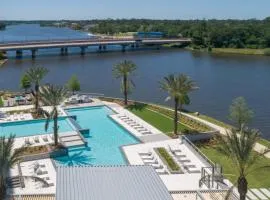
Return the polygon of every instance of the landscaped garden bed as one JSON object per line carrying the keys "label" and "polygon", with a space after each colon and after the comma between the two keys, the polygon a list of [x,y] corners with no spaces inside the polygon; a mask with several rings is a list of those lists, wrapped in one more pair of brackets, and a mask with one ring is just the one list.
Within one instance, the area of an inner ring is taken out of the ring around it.
{"label": "landscaped garden bed", "polygon": [[64,147],[60,145],[59,144],[56,148],[53,143],[49,145],[35,146],[29,146],[25,147],[22,156],[22,161],[28,161],[32,160],[49,158],[54,157],[63,156],[67,155],[67,149]]}
{"label": "landscaped garden bed", "polygon": [[164,163],[169,167],[167,168],[171,171],[170,172],[175,174],[176,173],[183,173],[180,167],[174,160],[172,157],[165,148],[161,147],[160,148],[156,148],[155,150]]}

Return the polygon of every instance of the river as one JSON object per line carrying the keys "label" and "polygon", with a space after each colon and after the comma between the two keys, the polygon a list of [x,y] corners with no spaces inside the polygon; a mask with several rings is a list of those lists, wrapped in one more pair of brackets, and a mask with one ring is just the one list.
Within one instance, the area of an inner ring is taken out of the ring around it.
{"label": "river", "polygon": [[[97,53],[95,48],[90,48],[89,52],[83,57],[79,55],[79,49],[73,48],[68,56],[59,56],[59,49],[55,50],[44,50],[38,52],[37,57],[34,61],[28,56],[21,60],[16,60],[11,53],[11,58],[0,70],[0,89],[19,91],[19,82],[20,78],[26,69],[34,65],[45,66],[50,72],[43,83],[65,84],[74,73],[80,78],[82,91],[96,93],[102,93],[108,96],[121,97],[120,88],[120,81],[113,78],[112,73],[112,66],[116,63],[125,59],[135,61],[137,68],[133,80],[137,86],[131,96],[132,99],[165,104],[166,93],[159,89],[159,82],[165,76],[171,73],[185,73],[195,80],[200,88],[191,94],[191,104],[185,108],[200,112],[224,121],[228,123],[228,109],[233,99],[239,96],[245,97],[248,103],[255,113],[255,117],[251,126],[259,129],[264,137],[270,139],[270,57],[258,56],[226,55],[213,55],[205,53],[196,53],[180,49],[147,50],[120,52],[112,51],[104,53]],[[0,40],[29,40],[33,39],[74,38],[90,37],[86,33],[74,31],[66,28],[40,27],[37,25],[20,25],[16,26],[8,26],[5,31],[0,32]]]}

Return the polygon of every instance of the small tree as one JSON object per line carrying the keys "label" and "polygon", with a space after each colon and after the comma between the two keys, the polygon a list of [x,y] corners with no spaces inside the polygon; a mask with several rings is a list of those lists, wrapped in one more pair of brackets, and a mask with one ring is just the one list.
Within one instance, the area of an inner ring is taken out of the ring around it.
{"label": "small tree", "polygon": [[248,175],[262,169],[270,168],[270,166],[255,167],[257,166],[255,165],[261,161],[258,160],[270,151],[267,149],[261,153],[257,153],[253,152],[253,148],[260,138],[259,136],[260,134],[258,130],[252,130],[248,129],[243,126],[239,131],[235,130],[234,129],[226,133],[226,136],[218,135],[216,136],[216,140],[221,144],[215,148],[233,162],[233,166],[237,174],[237,181],[232,185],[236,185],[240,196],[240,200],[245,200],[248,189]]}
{"label": "small tree", "polygon": [[190,104],[190,99],[188,95],[193,90],[198,88],[193,80],[189,79],[191,78],[184,74],[173,75],[175,74],[171,74],[167,76],[160,82],[160,88],[168,93],[169,96],[165,99],[167,100],[172,99],[174,100],[174,134],[177,135],[178,131],[178,109],[182,110],[183,105],[187,105]]}
{"label": "small tree", "polygon": [[58,115],[59,115],[57,107],[58,106],[64,101],[67,96],[67,91],[65,87],[56,86],[52,85],[46,85],[48,86],[43,86],[41,89],[41,93],[40,93],[43,103],[48,106],[51,106],[52,108],[50,112],[44,111],[45,115],[46,115],[45,130],[47,131],[49,127],[49,123],[50,123],[52,119],[53,122],[53,126],[54,142],[56,147],[58,144],[58,128],[59,130],[58,123]]}
{"label": "small tree", "polygon": [[241,127],[245,125],[251,121],[253,117],[253,112],[248,106],[244,98],[242,97],[237,97],[237,98],[233,100],[232,105],[231,104],[229,111],[230,109],[229,119],[236,124],[236,125],[239,131],[241,128]]}
{"label": "small tree", "polygon": [[124,61],[117,64],[113,67],[113,74],[115,77],[116,78],[120,78],[122,79],[121,86],[121,93],[122,91],[124,95],[125,105],[127,105],[128,101],[128,94],[130,94],[132,89],[135,87],[135,86],[132,80],[128,78],[130,77],[129,76],[133,74],[136,69],[137,68],[135,63],[132,61],[128,60],[124,60]]}
{"label": "small tree", "polygon": [[80,91],[80,83],[77,77],[78,76],[73,75],[68,82],[68,84],[67,84],[70,91],[72,91],[72,95],[73,93],[74,95],[75,91]]}
{"label": "small tree", "polygon": [[48,71],[46,68],[40,67],[31,67],[26,71],[26,75],[29,79],[30,81],[34,86],[34,90],[31,92],[34,98],[34,106],[35,112],[37,116],[41,114],[40,112],[40,108],[39,101],[40,97],[39,92],[40,84],[44,77],[47,75]]}
{"label": "small tree", "polygon": [[20,88],[25,90],[25,94],[31,87],[31,82],[27,75],[25,74],[24,74],[21,79],[20,82]]}

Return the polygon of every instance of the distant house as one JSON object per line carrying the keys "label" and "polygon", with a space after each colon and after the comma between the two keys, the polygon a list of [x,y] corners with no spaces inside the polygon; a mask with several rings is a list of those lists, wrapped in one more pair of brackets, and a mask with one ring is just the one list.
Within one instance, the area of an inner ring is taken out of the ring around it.
{"label": "distant house", "polygon": [[165,36],[166,35],[162,32],[137,32],[135,35],[135,37],[142,38],[161,38]]}
{"label": "distant house", "polygon": [[56,200],[174,200],[159,176],[151,166],[119,166],[105,167],[99,166],[95,167],[81,166],[76,167],[58,167],[57,169]]}

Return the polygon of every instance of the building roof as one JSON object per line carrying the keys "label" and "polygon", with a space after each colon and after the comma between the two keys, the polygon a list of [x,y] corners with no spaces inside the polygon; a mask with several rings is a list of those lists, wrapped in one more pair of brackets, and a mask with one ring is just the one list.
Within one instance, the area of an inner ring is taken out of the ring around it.
{"label": "building roof", "polygon": [[55,196],[53,195],[17,195],[12,197],[8,200],[55,200]]}
{"label": "building roof", "polygon": [[173,199],[162,181],[155,171],[151,166],[122,166],[100,167],[90,167],[85,166],[83,167],[77,166],[79,167],[57,167],[57,179],[56,200],[102,200],[106,199],[115,200],[171,200]]}

